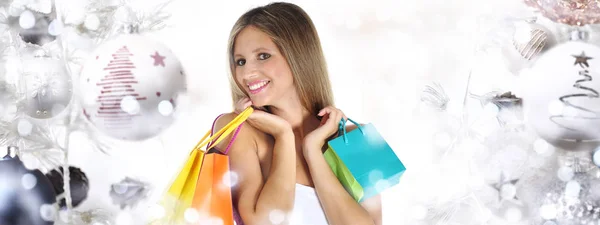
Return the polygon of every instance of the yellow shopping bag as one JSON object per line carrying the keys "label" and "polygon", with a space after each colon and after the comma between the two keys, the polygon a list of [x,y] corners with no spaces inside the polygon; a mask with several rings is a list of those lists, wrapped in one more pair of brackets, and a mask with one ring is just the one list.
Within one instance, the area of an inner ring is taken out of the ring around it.
{"label": "yellow shopping bag", "polygon": [[[229,161],[227,155],[218,153],[207,153],[207,151],[217,145],[242,124],[249,116],[254,111],[250,106],[215,134],[211,135],[212,131],[210,129],[193,149],[183,167],[167,191],[163,198],[162,204],[166,213],[165,217],[151,224],[171,225],[176,224],[210,224],[214,222],[225,225],[233,225],[233,212],[230,188],[222,182],[227,176],[229,169]],[[186,221],[185,216],[187,210],[194,210],[200,216],[199,221]],[[206,146],[210,143],[206,150],[201,149],[202,146]]]}

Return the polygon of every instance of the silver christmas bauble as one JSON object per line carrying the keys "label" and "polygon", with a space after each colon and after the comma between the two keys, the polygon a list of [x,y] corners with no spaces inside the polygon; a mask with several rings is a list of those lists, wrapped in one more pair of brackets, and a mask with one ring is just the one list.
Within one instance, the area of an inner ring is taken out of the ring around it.
{"label": "silver christmas bauble", "polygon": [[70,76],[65,67],[64,63],[60,60],[45,56],[29,56],[23,59],[22,90],[24,97],[21,106],[27,115],[37,119],[48,119],[56,116],[62,112],[70,103],[72,96],[72,81]]}

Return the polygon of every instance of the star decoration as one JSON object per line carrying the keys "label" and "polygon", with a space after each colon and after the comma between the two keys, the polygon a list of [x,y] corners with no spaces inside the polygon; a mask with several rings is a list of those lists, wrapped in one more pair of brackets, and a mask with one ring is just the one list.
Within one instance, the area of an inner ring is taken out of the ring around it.
{"label": "star decoration", "polygon": [[585,65],[585,67],[589,67],[588,60],[592,59],[594,58],[585,55],[585,52],[582,51],[581,55],[571,55],[576,58],[574,65],[580,65],[583,69]]}
{"label": "star decoration", "polygon": [[151,57],[154,59],[154,66],[156,66],[160,65],[164,67],[165,67],[164,59],[167,57],[163,56],[160,56],[158,52],[155,52],[155,54],[150,56]]}
{"label": "star decoration", "polygon": [[[507,176],[506,177],[504,173],[502,173],[501,172],[499,181],[496,183],[491,184],[492,188],[496,189],[498,191],[499,201],[502,201],[502,196],[501,191],[502,193],[502,187],[505,185],[512,185],[514,186],[519,180],[520,179],[515,179],[509,180]],[[518,200],[516,196],[516,194],[513,198],[514,200]]]}

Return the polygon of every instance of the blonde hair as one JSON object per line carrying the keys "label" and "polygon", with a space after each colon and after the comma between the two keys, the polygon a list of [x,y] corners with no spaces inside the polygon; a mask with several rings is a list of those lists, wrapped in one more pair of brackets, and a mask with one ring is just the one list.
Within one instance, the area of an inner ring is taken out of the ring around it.
{"label": "blonde hair", "polygon": [[236,36],[246,27],[253,26],[268,35],[286,59],[292,73],[295,86],[302,104],[307,110],[315,115],[323,108],[330,105],[334,105],[331,85],[327,71],[327,67],[317,31],[311,19],[303,9],[294,4],[277,2],[249,10],[238,19],[231,30],[228,45],[228,59],[230,70],[230,81],[232,96],[234,104],[239,100],[247,96],[243,89],[235,80],[235,64],[233,54]]}

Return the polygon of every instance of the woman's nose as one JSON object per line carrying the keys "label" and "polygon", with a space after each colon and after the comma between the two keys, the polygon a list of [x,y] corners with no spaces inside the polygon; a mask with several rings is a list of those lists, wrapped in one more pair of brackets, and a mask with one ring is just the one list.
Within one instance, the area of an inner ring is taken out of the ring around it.
{"label": "woman's nose", "polygon": [[258,75],[260,71],[259,65],[257,63],[248,61],[244,67],[243,75],[245,79],[252,78],[258,76]]}

